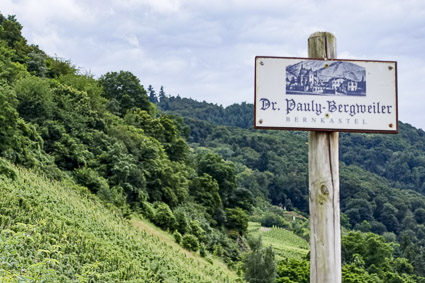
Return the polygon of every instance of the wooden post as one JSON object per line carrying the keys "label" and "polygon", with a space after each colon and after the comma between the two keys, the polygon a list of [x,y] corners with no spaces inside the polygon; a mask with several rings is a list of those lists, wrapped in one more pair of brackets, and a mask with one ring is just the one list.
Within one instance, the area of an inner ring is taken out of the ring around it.
{"label": "wooden post", "polygon": [[[341,264],[341,243],[339,185],[338,132],[325,132],[313,131],[309,133],[309,187],[310,227],[310,283],[341,283],[342,279]],[[336,58],[336,38],[331,33],[323,32],[316,32],[309,37],[308,42],[308,54],[310,58]]]}

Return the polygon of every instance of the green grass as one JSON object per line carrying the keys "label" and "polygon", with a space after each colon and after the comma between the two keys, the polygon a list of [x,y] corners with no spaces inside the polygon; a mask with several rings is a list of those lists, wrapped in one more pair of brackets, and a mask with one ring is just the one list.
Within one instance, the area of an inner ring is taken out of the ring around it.
{"label": "green grass", "polygon": [[309,251],[309,246],[308,242],[303,239],[292,232],[285,229],[276,227],[270,228],[261,227],[261,223],[251,222],[250,221],[248,230],[250,234],[256,237],[261,235],[263,244],[263,246],[272,246],[276,256],[276,259],[279,260],[286,258],[295,258],[300,259],[306,257]]}
{"label": "green grass", "polygon": [[106,208],[99,200],[84,189],[69,182],[55,183],[28,171],[2,162],[2,166],[8,165],[5,171],[14,171],[17,176],[0,174],[0,282],[231,282],[238,281],[237,276],[216,261],[208,262],[197,255],[184,250],[174,243],[170,235],[141,220],[134,219],[130,222],[111,209]]}

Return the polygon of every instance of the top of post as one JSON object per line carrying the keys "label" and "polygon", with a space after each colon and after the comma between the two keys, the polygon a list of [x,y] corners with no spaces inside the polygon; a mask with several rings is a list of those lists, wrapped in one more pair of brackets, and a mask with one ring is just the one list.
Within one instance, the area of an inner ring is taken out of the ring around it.
{"label": "top of post", "polygon": [[336,37],[332,33],[326,32],[314,32],[308,39],[308,56],[311,58],[321,58],[336,59]]}

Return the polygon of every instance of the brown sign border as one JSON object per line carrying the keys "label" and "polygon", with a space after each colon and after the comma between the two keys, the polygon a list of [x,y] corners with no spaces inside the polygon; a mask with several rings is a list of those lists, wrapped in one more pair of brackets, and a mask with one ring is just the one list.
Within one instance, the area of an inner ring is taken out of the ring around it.
{"label": "brown sign border", "polygon": [[[399,132],[398,105],[398,82],[397,65],[397,61],[375,60],[339,59],[310,58],[304,57],[291,57],[269,56],[256,56],[255,59],[254,88],[254,128],[262,130],[282,130],[305,131],[310,131],[333,132],[343,132],[366,133],[395,134]],[[395,64],[395,82],[396,114],[396,124],[394,130],[370,130],[348,129],[342,129],[320,128],[309,128],[287,127],[267,127],[257,126],[257,116],[256,118],[257,110],[257,63],[257,59],[261,58],[268,59],[293,59],[323,61],[339,61],[354,62],[391,63]]]}

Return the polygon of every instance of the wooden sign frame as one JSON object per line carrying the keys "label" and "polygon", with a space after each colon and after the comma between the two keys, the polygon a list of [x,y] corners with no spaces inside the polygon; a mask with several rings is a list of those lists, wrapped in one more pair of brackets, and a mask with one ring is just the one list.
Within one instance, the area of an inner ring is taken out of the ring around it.
{"label": "wooden sign frame", "polygon": [[[398,117],[397,61],[361,60],[351,60],[347,59],[255,56],[255,77],[254,128],[259,129],[344,132],[378,133],[395,134],[399,131]],[[346,120],[353,125],[345,125]],[[297,112],[301,115],[289,115]],[[291,113],[287,112],[291,109]]]}

